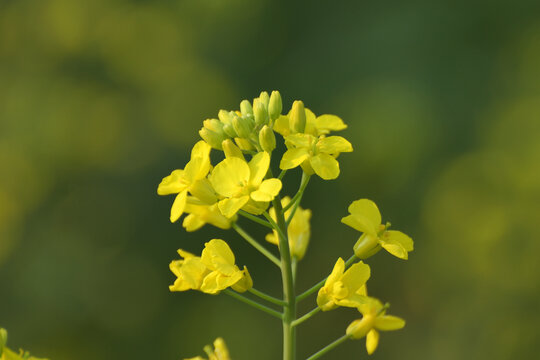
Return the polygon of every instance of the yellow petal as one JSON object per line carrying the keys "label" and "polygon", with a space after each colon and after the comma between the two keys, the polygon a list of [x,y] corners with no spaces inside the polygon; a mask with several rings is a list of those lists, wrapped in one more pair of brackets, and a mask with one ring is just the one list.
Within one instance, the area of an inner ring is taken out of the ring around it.
{"label": "yellow petal", "polygon": [[210,176],[210,181],[213,187],[216,191],[219,194],[226,197],[232,197],[243,189],[248,183],[250,176],[250,169],[247,163],[239,158],[234,157],[232,158],[228,158],[216,165]]}
{"label": "yellow petal", "polygon": [[270,155],[266,152],[260,152],[251,159],[249,163],[250,177],[249,182],[251,186],[257,187],[260,185],[267,173],[270,165]]}
{"label": "yellow petal", "polygon": [[250,195],[253,200],[261,202],[268,202],[273,200],[279,193],[281,189],[282,185],[281,180],[274,178],[268,179],[263,181],[259,187],[259,189],[251,193]]}
{"label": "yellow petal", "polygon": [[216,358],[216,360],[230,360],[230,357],[229,352],[223,339],[221,338],[217,338],[214,342],[214,350]]}
{"label": "yellow petal", "polygon": [[325,283],[325,287],[328,286],[332,286],[334,282],[338,281],[340,279],[344,272],[345,267],[345,263],[343,259],[340,256],[336,262],[331,273],[328,277]]}
{"label": "yellow petal", "polygon": [[278,119],[277,118],[274,124],[273,130],[285,137],[289,135],[290,133],[289,121],[289,117],[285,115],[280,115]]}
{"label": "yellow petal", "polygon": [[379,333],[374,329],[372,329],[372,330],[368,332],[366,339],[366,348],[369,355],[371,355],[376,349],[378,345],[379,339]]}
{"label": "yellow petal", "polygon": [[310,157],[308,150],[304,148],[296,148],[294,149],[290,149],[285,152],[280,162],[280,169],[285,170],[294,168],[298,166],[303,162]]}
{"label": "yellow petal", "polygon": [[304,132],[305,134],[309,134],[314,136],[318,136],[318,131],[316,125],[316,115],[310,110],[311,109],[305,108],[306,120],[306,126]]}
{"label": "yellow petal", "polygon": [[414,247],[413,241],[410,237],[403,233],[399,231],[390,230],[385,232],[382,238],[382,240],[390,239],[395,242],[400,243],[407,252],[413,251]]}
{"label": "yellow petal", "polygon": [[361,319],[356,320],[351,323],[347,328],[346,333],[354,339],[359,339],[363,337],[374,327],[375,317],[371,315],[365,316]]}
{"label": "yellow petal", "polygon": [[352,227],[357,230],[371,235],[377,237],[377,233],[379,229],[379,225],[381,224],[381,215],[375,203],[368,199],[362,199],[354,201],[347,210],[352,214],[342,219],[342,222]]}
{"label": "yellow petal", "polygon": [[247,268],[247,267],[244,266],[244,268],[242,272],[242,278],[234,284],[232,286],[233,290],[237,291],[238,292],[244,292],[250,289],[253,285],[253,281]]}
{"label": "yellow petal", "polygon": [[398,330],[404,327],[405,325],[405,320],[396,316],[388,315],[384,315],[382,316],[378,316],[375,321],[375,326],[378,330],[387,331]]}
{"label": "yellow petal", "polygon": [[227,275],[231,275],[235,270],[235,258],[233,253],[230,248],[226,242],[220,239],[213,239],[205,244],[205,247],[201,255],[201,259],[204,264],[212,270],[216,270],[223,274]]}
{"label": "yellow petal", "polygon": [[182,225],[186,230],[188,232],[192,232],[197,230],[204,226],[206,224],[201,218],[196,215],[192,214],[190,214],[184,218]]}
{"label": "yellow petal", "polygon": [[176,196],[176,197],[171,208],[170,219],[172,223],[176,222],[181,216],[184,211],[185,205],[186,207],[187,195],[187,190],[184,190]]}
{"label": "yellow petal", "polygon": [[246,195],[241,197],[237,198],[224,199],[219,202],[218,205],[220,211],[224,216],[228,218],[232,218],[249,200],[249,196]]}
{"label": "yellow petal", "polygon": [[334,301],[334,297],[330,295],[326,287],[324,287],[319,290],[317,298],[317,304],[319,308],[323,311],[329,311],[336,308],[337,306]]}
{"label": "yellow petal", "polygon": [[340,131],[346,129],[347,125],[343,121],[342,119],[335,115],[324,114],[316,118],[315,123],[317,129],[320,134],[326,134],[332,131]]}
{"label": "yellow petal", "polygon": [[325,180],[329,180],[336,179],[340,173],[339,164],[335,158],[327,154],[321,153],[317,155],[310,158],[310,163],[315,173]]}
{"label": "yellow petal", "polygon": [[317,142],[317,148],[319,152],[329,154],[338,154],[342,152],[352,152],[353,150],[351,143],[344,138],[339,136],[332,136],[328,137],[324,137]]}
{"label": "yellow petal", "polygon": [[173,170],[171,174],[162,179],[162,180],[158,187],[157,191],[158,195],[164,195],[175,194],[180,192],[186,189],[188,185],[182,180],[184,179],[183,170]]}
{"label": "yellow petal", "polygon": [[214,271],[205,276],[199,291],[210,294],[217,294],[220,290],[217,283],[217,278],[220,274],[216,271]]}
{"label": "yellow petal", "polygon": [[348,288],[350,293],[356,293],[367,281],[370,277],[370,267],[366,264],[361,261],[355,264],[354,264],[345,272],[341,278],[342,283],[343,282],[344,286]]}
{"label": "yellow petal", "polygon": [[381,238],[380,239],[380,245],[391,254],[401,259],[406,260],[408,259],[408,253],[402,244],[394,239],[385,237]]}
{"label": "yellow petal", "polygon": [[189,191],[193,196],[205,203],[210,205],[217,202],[217,197],[215,192],[209,180],[205,178],[195,181],[190,188]]}
{"label": "yellow petal", "polygon": [[298,133],[297,134],[293,134],[286,137],[285,139],[285,143],[288,148],[292,147],[297,148],[311,148],[312,144],[315,142],[316,138],[313,136],[308,134]]}
{"label": "yellow petal", "polygon": [[190,160],[186,165],[184,169],[184,176],[187,182],[192,183],[195,181],[206,177],[210,169],[210,161],[209,157],[204,158],[202,157],[195,157]]}

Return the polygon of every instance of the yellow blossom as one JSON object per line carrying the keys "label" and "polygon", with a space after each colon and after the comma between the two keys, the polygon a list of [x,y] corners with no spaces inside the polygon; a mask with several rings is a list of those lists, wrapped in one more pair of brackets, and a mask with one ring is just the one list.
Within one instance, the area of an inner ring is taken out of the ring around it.
{"label": "yellow blossom", "polygon": [[188,213],[189,215],[185,217],[182,226],[189,232],[195,231],[199,229],[207,223],[208,223],[222,229],[227,229],[231,227],[231,222],[236,221],[236,216],[230,219],[222,215],[216,203],[212,205],[207,205],[189,197],[185,207],[184,212]]}
{"label": "yellow blossom", "polygon": [[[214,347],[208,346],[210,345],[205,346],[204,350],[207,354],[209,360],[231,360],[226,344],[222,338],[218,338],[213,343]],[[189,358],[183,360],[207,360],[200,356]]]}
{"label": "yellow blossom", "polygon": [[345,263],[342,258],[339,258],[336,263],[331,274],[328,277],[324,285],[319,291],[317,298],[317,304],[322,311],[330,311],[338,306],[353,307],[358,307],[361,303],[366,294],[366,289],[365,284],[370,276],[370,267],[361,261],[353,265],[345,272]]}
{"label": "yellow blossom", "polygon": [[218,239],[213,239],[205,244],[205,246],[200,258],[194,255],[181,249],[177,251],[183,259],[171,261],[170,269],[177,277],[175,283],[169,287],[170,291],[175,291],[198,290],[210,294],[217,294],[221,291],[229,287],[233,287],[233,289],[240,292],[247,291],[253,284],[247,268],[240,270],[235,263],[235,258],[233,253],[225,241]]}
{"label": "yellow blossom", "polygon": [[236,214],[242,208],[247,211],[252,213],[259,214],[263,212],[269,204],[280,191],[282,185],[280,180],[275,178],[265,180],[264,178],[270,166],[270,157],[268,153],[264,152],[260,152],[253,157],[249,163],[244,160],[237,157],[231,157],[227,158],[218,164],[213,170],[210,176],[210,181],[216,192],[225,198],[219,201],[218,206],[223,215],[230,218]]}
{"label": "yellow blossom", "polygon": [[[305,210],[300,207],[298,207],[287,229],[291,256],[301,260],[304,256],[308,246],[310,237],[310,226],[311,210],[307,209]],[[266,240],[272,244],[279,245],[279,241],[277,231],[275,230],[271,233],[266,235]],[[291,200],[289,197],[284,197],[281,202],[283,207],[287,206]],[[275,209],[272,207],[269,211],[270,216],[276,221]],[[290,215],[292,211],[292,207],[285,212],[285,218],[287,219]]]}
{"label": "yellow blossom", "polygon": [[187,201],[188,193],[209,204],[215,203],[217,199],[213,190],[206,177],[211,167],[209,154],[212,148],[204,141],[200,141],[192,148],[191,158],[183,170],[181,169],[175,170],[168,176],[164,178],[159,185],[157,191],[159,195],[178,194],[175,199],[171,208],[170,221],[175,222],[180,218],[185,209]]}
{"label": "yellow blossom", "polygon": [[[305,108],[305,118],[306,120],[305,129],[303,133],[315,136],[326,135],[333,131],[340,131],[346,129],[347,126],[342,119],[335,115],[325,114],[317,117],[309,108]],[[284,137],[286,137],[292,133],[294,133],[291,129],[290,119],[292,114],[292,107],[289,114],[279,116],[274,125],[274,130],[279,133]]]}
{"label": "yellow blossom", "polygon": [[393,255],[404,260],[408,259],[408,252],[413,251],[413,240],[402,232],[398,231],[387,230],[389,225],[381,225],[381,215],[376,205],[373,201],[366,199],[362,199],[352,202],[348,209],[351,214],[341,219],[344,224],[364,233],[362,235],[354,246],[355,255],[361,259],[365,259],[374,254],[383,248]]}
{"label": "yellow blossom", "polygon": [[308,174],[316,173],[317,175],[326,180],[334,179],[338,177],[340,172],[339,164],[336,158],[341,152],[353,152],[352,146],[345,138],[338,136],[314,136],[310,134],[300,133],[296,133],[285,137],[285,143],[288,149],[284,154],[280,163],[280,168],[284,170],[291,169],[301,165],[304,171]]}
{"label": "yellow blossom", "polygon": [[390,315],[386,315],[386,307],[377,299],[366,296],[358,309],[363,314],[362,318],[354,321],[349,325],[346,331],[347,335],[354,339],[359,339],[366,336],[366,346],[368,354],[372,354],[377,348],[379,340],[379,334],[377,330],[382,331],[388,331],[402,329],[405,325],[405,321],[398,317]]}

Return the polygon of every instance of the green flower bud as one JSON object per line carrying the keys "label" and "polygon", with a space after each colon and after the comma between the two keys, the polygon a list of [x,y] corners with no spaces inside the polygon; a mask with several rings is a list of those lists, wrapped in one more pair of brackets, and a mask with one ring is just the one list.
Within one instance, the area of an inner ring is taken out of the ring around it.
{"label": "green flower bud", "polygon": [[271,153],[276,147],[276,141],[274,133],[272,129],[266,125],[260,130],[259,135],[259,142],[263,150],[269,153]]}
{"label": "green flower bud", "polygon": [[266,108],[268,108],[269,102],[270,97],[266,91],[262,91],[260,94],[258,99],[264,104]]}
{"label": "green flower bud", "polygon": [[247,100],[243,100],[240,104],[240,110],[242,114],[242,116],[253,115],[253,109],[251,103]]}
{"label": "green flower bud", "polygon": [[272,91],[272,93],[269,100],[268,111],[271,120],[275,120],[276,119],[281,115],[282,109],[282,100],[279,91]]}
{"label": "green flower bud", "polygon": [[227,136],[231,137],[232,138],[237,137],[238,135],[234,129],[233,125],[230,123],[228,123],[223,125],[223,130]]}
{"label": "green flower bud", "polygon": [[305,131],[306,123],[306,117],[304,105],[302,101],[294,101],[290,114],[289,118],[290,124],[290,128],[293,133],[302,133]]}
{"label": "green flower bud", "polygon": [[234,143],[231,139],[227,139],[222,142],[222,147],[226,158],[236,157],[245,160],[241,149],[237,146]]}
{"label": "green flower bud", "polygon": [[203,121],[203,126],[209,130],[218,134],[224,134],[223,127],[223,123],[216,119],[208,119]]}
{"label": "green flower bud", "polygon": [[364,233],[359,239],[354,246],[353,249],[356,256],[361,259],[366,259],[375,254],[382,248],[379,243],[375,237],[368,235]]}
{"label": "green flower bud", "polygon": [[268,123],[269,118],[268,117],[268,113],[267,108],[263,102],[259,99],[255,99],[253,104],[253,108],[255,120],[255,124],[259,126],[259,125],[263,125]]}
{"label": "green flower bud", "polygon": [[231,118],[229,112],[230,111],[224,110],[223,109],[218,112],[218,117],[221,122],[225,124],[230,124],[231,122]]}
{"label": "green flower bud", "polygon": [[244,138],[248,138],[250,135],[253,129],[254,125],[252,121],[248,118],[241,117],[237,116],[235,116],[232,120],[232,124],[235,130],[239,137]]}
{"label": "green flower bud", "polygon": [[250,141],[246,139],[237,137],[237,138],[234,139],[239,148],[246,151],[254,150],[254,148]]}
{"label": "green flower bud", "polygon": [[222,143],[225,138],[224,133],[220,134],[217,133],[212,131],[205,127],[203,127],[199,132],[199,134],[203,140],[207,143],[213,148],[220,150],[222,150]]}

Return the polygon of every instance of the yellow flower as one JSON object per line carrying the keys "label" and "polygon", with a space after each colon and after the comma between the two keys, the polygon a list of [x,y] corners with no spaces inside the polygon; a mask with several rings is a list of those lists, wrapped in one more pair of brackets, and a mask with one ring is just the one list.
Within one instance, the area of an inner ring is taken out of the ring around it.
{"label": "yellow flower", "polygon": [[252,213],[259,214],[265,210],[270,200],[271,202],[281,189],[282,185],[281,181],[275,178],[263,180],[270,166],[270,155],[264,151],[255,155],[248,164],[244,159],[236,157],[230,157],[225,159],[214,168],[210,176],[210,181],[216,192],[225,198],[219,201],[218,206],[223,215],[230,218],[236,214],[242,208],[247,211]]}
{"label": "yellow flower", "polygon": [[363,232],[363,234],[354,246],[354,251],[356,256],[362,259],[370,257],[383,248],[393,255],[404,260],[408,259],[408,252],[413,251],[413,240],[402,232],[387,230],[389,224],[385,225],[381,225],[381,215],[376,205],[373,201],[366,199],[360,199],[350,204],[348,211],[352,214],[342,218],[341,222],[359,231]]}
{"label": "yellow flower", "polygon": [[241,271],[235,263],[235,258],[233,253],[225,241],[218,239],[213,239],[205,244],[205,246],[200,258],[194,255],[181,249],[177,251],[183,259],[171,261],[170,269],[177,277],[175,283],[169,287],[170,291],[175,291],[198,290],[205,293],[212,294],[217,294],[221,291],[229,287],[239,292],[247,291],[251,287],[253,283],[246,267]]}
{"label": "yellow flower", "polygon": [[[317,136],[329,134],[332,131],[340,131],[346,129],[347,126],[342,119],[335,115],[325,114],[318,117],[309,109],[305,107],[305,112],[306,124],[303,133]],[[292,108],[288,115],[281,115],[276,121],[273,129],[284,137],[286,137],[292,133],[291,129],[290,120]]]}
{"label": "yellow flower", "polygon": [[398,330],[405,326],[405,321],[399,317],[388,315],[386,315],[386,309],[378,299],[365,296],[363,304],[357,307],[363,316],[362,318],[354,321],[349,325],[346,331],[347,335],[354,339],[359,339],[366,336],[366,346],[368,354],[372,354],[377,348],[379,340],[379,334],[377,330],[384,331]]}
{"label": "yellow flower", "polygon": [[300,133],[296,133],[285,137],[285,143],[288,149],[284,154],[280,163],[280,168],[284,170],[294,168],[300,165],[307,174],[315,173],[322,178],[326,180],[334,179],[338,177],[340,172],[339,164],[336,158],[341,152],[353,152],[352,146],[345,138],[338,136],[314,136],[310,134]]}
{"label": "yellow flower", "polygon": [[361,303],[366,294],[366,289],[365,284],[370,276],[370,267],[362,262],[357,263],[353,265],[345,272],[345,263],[342,258],[339,258],[336,263],[331,274],[328,277],[324,285],[319,291],[317,299],[317,304],[322,311],[330,311],[338,306],[353,307],[358,307]]}
{"label": "yellow flower", "polygon": [[[205,346],[204,350],[208,356],[208,360],[231,360],[230,357],[229,352],[223,339],[218,337],[213,343],[214,347],[213,350],[210,345]],[[198,356],[187,359],[183,360],[205,360],[202,356]]]}
{"label": "yellow flower", "polygon": [[213,190],[206,177],[211,167],[209,154],[212,148],[204,141],[200,141],[192,148],[191,158],[184,169],[174,170],[169,176],[165,177],[159,185],[157,191],[159,195],[178,194],[175,199],[171,208],[170,221],[174,222],[178,220],[184,211],[187,201],[188,193],[209,204],[215,203],[217,199]]}
{"label": "yellow flower", "polygon": [[236,216],[230,219],[222,215],[216,203],[212,205],[207,205],[195,199],[188,198],[184,211],[190,215],[185,217],[182,226],[189,232],[195,231],[199,229],[207,223],[211,224],[222,229],[227,229],[231,227],[231,222],[236,221]]}
{"label": "yellow flower", "polygon": [[[304,256],[308,246],[310,237],[310,226],[311,210],[307,209],[305,210],[300,207],[298,207],[288,227],[288,237],[291,256],[301,260]],[[275,230],[271,233],[266,235],[266,240],[272,244],[279,245],[279,241],[277,231]],[[283,207],[287,206],[291,200],[289,197],[284,197],[281,202]],[[269,211],[270,216],[276,221],[275,209],[272,207]],[[285,218],[287,219],[291,215],[292,207],[285,212]]]}

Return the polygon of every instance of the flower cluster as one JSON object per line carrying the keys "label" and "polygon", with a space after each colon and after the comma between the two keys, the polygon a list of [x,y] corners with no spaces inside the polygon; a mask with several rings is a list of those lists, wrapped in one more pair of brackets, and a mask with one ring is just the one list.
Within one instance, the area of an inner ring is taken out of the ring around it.
{"label": "flower cluster", "polygon": [[[339,154],[354,151],[351,143],[344,138],[330,133],[344,130],[348,127],[338,116],[326,114],[317,116],[300,101],[294,101],[288,114],[282,114],[282,101],[280,93],[274,90],[270,95],[265,91],[252,101],[243,100],[237,111],[220,110],[217,118],[205,120],[199,133],[202,139],[193,146],[190,159],[183,169],[174,170],[162,180],[157,189],[159,195],[175,195],[170,214],[170,222],[176,222],[186,213],[182,226],[188,231],[196,231],[206,224],[234,231],[281,269],[284,298],[276,298],[252,287],[253,281],[246,267],[241,269],[236,265],[234,253],[223,239],[213,239],[206,243],[200,257],[183,250],[177,250],[182,259],[172,261],[169,268],[177,278],[169,290],[174,291],[195,290],[214,295],[224,293],[280,319],[283,323],[284,339],[284,360],[294,360],[295,338],[293,328],[320,311],[329,311],[339,307],[356,308],[363,316],[351,323],[342,339],[337,340],[309,358],[316,359],[344,340],[365,338],[368,354],[373,353],[378,345],[379,331],[401,329],[405,323],[402,319],[385,314],[388,306],[367,295],[367,283],[371,275],[371,267],[363,261],[382,249],[399,258],[406,259],[413,248],[413,240],[402,232],[389,230],[390,223],[382,224],[381,214],[373,201],[365,199],[354,201],[348,208],[350,214],[341,221],[362,233],[353,248],[354,255],[346,262],[340,257],[329,276],[302,294],[296,296],[294,287],[297,264],[305,256],[311,236],[311,210],[301,208],[300,203],[310,179],[314,174],[324,180],[336,179],[340,175]],[[240,216],[272,229],[266,236],[267,242],[278,246],[269,250],[238,225]],[[296,168],[302,169],[302,179],[298,192],[292,197],[282,195],[283,181],[287,172]],[[218,338],[211,347],[204,348],[209,360],[231,360],[223,339]],[[303,316],[297,317],[296,304],[317,291],[317,307]],[[272,164],[279,164],[280,173],[277,177],[273,175]],[[267,303],[261,304],[248,296],[255,296]],[[275,149],[286,149],[280,156]],[[205,360],[199,356],[188,360]],[[280,306],[281,312],[271,307]]]}

